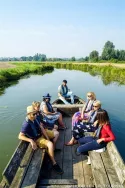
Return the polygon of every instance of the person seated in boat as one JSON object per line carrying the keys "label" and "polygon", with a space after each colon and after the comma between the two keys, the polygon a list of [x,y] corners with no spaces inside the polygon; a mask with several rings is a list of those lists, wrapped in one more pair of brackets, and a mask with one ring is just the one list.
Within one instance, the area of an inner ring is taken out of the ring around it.
{"label": "person seated in boat", "polygon": [[62,114],[59,112],[55,112],[52,107],[51,102],[50,104],[51,97],[48,92],[47,94],[43,96],[43,101],[41,103],[40,108],[41,112],[43,115],[44,119],[46,119],[46,121],[52,120],[56,122],[57,120],[58,122],[60,127],[58,128],[60,129],[64,129],[66,128],[63,122],[62,118]]}
{"label": "person seated in boat", "polygon": [[78,122],[83,120],[84,119],[88,119],[91,111],[93,108],[93,104],[96,99],[96,96],[94,92],[88,92],[87,95],[87,100],[84,106],[84,108],[83,106],[81,113],[80,111],[75,113],[72,118],[72,126],[74,127]]}
{"label": "person seated in boat", "polygon": [[63,101],[65,105],[66,104],[70,104],[66,99],[69,98],[71,98],[71,104],[75,104],[74,103],[74,96],[71,90],[70,92],[67,85],[67,80],[63,80],[62,84],[58,87],[58,95],[59,99]]}
{"label": "person seated in boat", "polygon": [[[77,148],[76,153],[78,155],[82,154],[83,155],[87,155],[88,157],[88,151],[97,150],[102,149],[100,148],[105,148],[108,142],[115,140],[115,136],[112,131],[111,128],[111,127],[108,114],[106,110],[99,110],[97,114],[97,118],[99,126],[98,125],[98,129],[95,132],[94,136],[89,136],[83,137],[78,140],[78,143],[81,145]],[[90,158],[87,159],[89,159],[88,162],[90,165],[89,161],[90,163]]]}
{"label": "person seated in boat", "polygon": [[53,168],[57,173],[62,174],[63,174],[63,170],[60,167],[55,160],[54,155],[54,145],[50,140],[51,139],[53,139],[54,144],[57,141],[57,140],[59,136],[59,132],[55,132],[48,130],[45,131],[45,130],[40,122],[36,119],[37,115],[37,113],[32,106],[28,106],[27,109],[27,116],[24,122],[23,123],[21,131],[19,134],[18,138],[21,140],[27,141],[27,142],[31,143],[32,148],[35,150],[38,148],[36,147],[45,148],[46,148],[48,152],[48,156],[49,155],[53,165]]}
{"label": "person seated in boat", "polygon": [[42,123],[45,129],[48,129],[46,128],[54,130],[56,130],[54,129],[58,130],[58,126],[55,124],[55,120],[51,120],[51,119],[47,121],[46,122],[46,118],[45,120],[44,118],[40,111],[40,104],[42,104],[38,101],[37,103],[37,101],[33,101],[32,104],[32,105],[34,109],[34,111],[35,109],[37,113],[37,117],[38,121]]}
{"label": "person seated in boat", "polygon": [[94,132],[97,128],[97,126],[94,126],[98,124],[97,118],[96,117],[98,112],[101,108],[101,102],[99,100],[95,100],[97,101],[94,101],[93,106],[93,110],[91,110],[89,114],[89,118],[86,120],[84,121],[86,122],[78,122],[74,125],[76,126],[73,126],[72,135],[73,135],[71,139],[68,143],[64,144],[67,146],[70,146],[76,144],[78,139],[82,137],[84,137],[84,132]]}

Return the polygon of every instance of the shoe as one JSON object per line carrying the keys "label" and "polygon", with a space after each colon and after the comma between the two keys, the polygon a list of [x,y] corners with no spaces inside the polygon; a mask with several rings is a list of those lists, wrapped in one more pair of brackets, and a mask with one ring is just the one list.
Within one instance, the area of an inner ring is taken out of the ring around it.
{"label": "shoe", "polygon": [[82,154],[78,152],[77,151],[78,146],[75,150],[75,154],[78,156]]}
{"label": "shoe", "polygon": [[58,130],[64,130],[68,128],[66,127],[60,127],[62,126],[58,127]]}
{"label": "shoe", "polygon": [[88,155],[88,160],[86,164],[91,165],[90,157]]}
{"label": "shoe", "polygon": [[54,152],[61,152],[61,149],[55,148]]}
{"label": "shoe", "polygon": [[60,175],[64,173],[64,172],[57,163],[53,165],[53,169],[59,174],[60,174]]}

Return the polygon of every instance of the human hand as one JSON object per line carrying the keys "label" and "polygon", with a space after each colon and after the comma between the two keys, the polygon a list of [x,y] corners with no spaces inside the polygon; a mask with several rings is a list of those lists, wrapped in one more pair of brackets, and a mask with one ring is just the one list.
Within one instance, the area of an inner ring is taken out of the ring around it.
{"label": "human hand", "polygon": [[103,140],[103,138],[99,139],[97,141],[98,144],[102,142]]}
{"label": "human hand", "polygon": [[37,148],[37,147],[36,143],[32,140],[30,142],[33,150],[36,150]]}
{"label": "human hand", "polygon": [[96,120],[93,124],[94,127],[96,127],[98,123],[98,120]]}

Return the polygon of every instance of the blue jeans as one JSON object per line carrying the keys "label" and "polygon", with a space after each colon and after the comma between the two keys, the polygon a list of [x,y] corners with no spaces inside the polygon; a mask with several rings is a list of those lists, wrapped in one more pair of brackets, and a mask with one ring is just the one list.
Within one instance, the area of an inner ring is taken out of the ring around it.
{"label": "blue jeans", "polygon": [[59,99],[61,99],[64,103],[65,104],[71,104],[65,100],[67,99],[63,99],[65,98],[66,98],[70,97],[71,99],[71,103],[74,104],[74,96],[72,92],[73,91],[69,91],[67,94],[63,95],[64,98],[62,98],[60,95]]}
{"label": "blue jeans", "polygon": [[97,142],[97,138],[95,138],[91,136],[89,136],[81,138],[77,141],[81,144],[80,145],[77,149],[77,153],[79,154],[88,155],[88,151],[90,151],[100,149],[104,147],[106,147],[106,143],[104,142],[102,142],[98,144]]}

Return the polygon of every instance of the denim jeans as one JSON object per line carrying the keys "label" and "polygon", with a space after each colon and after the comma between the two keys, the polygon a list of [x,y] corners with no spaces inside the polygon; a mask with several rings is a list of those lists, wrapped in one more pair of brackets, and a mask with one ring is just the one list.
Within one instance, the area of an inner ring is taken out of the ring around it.
{"label": "denim jeans", "polygon": [[98,144],[97,142],[97,138],[95,138],[91,136],[88,136],[81,138],[77,141],[81,144],[80,145],[77,149],[77,153],[79,154],[88,155],[88,151],[90,151],[100,149],[104,147],[106,147],[106,143],[104,142],[102,142]]}
{"label": "denim jeans", "polygon": [[65,104],[71,104],[65,100],[67,99],[63,99],[65,98],[66,98],[70,97],[71,99],[71,103],[74,104],[74,96],[72,92],[73,91],[69,91],[67,94],[63,95],[64,98],[62,98],[60,95],[59,99],[61,99],[64,103]]}

